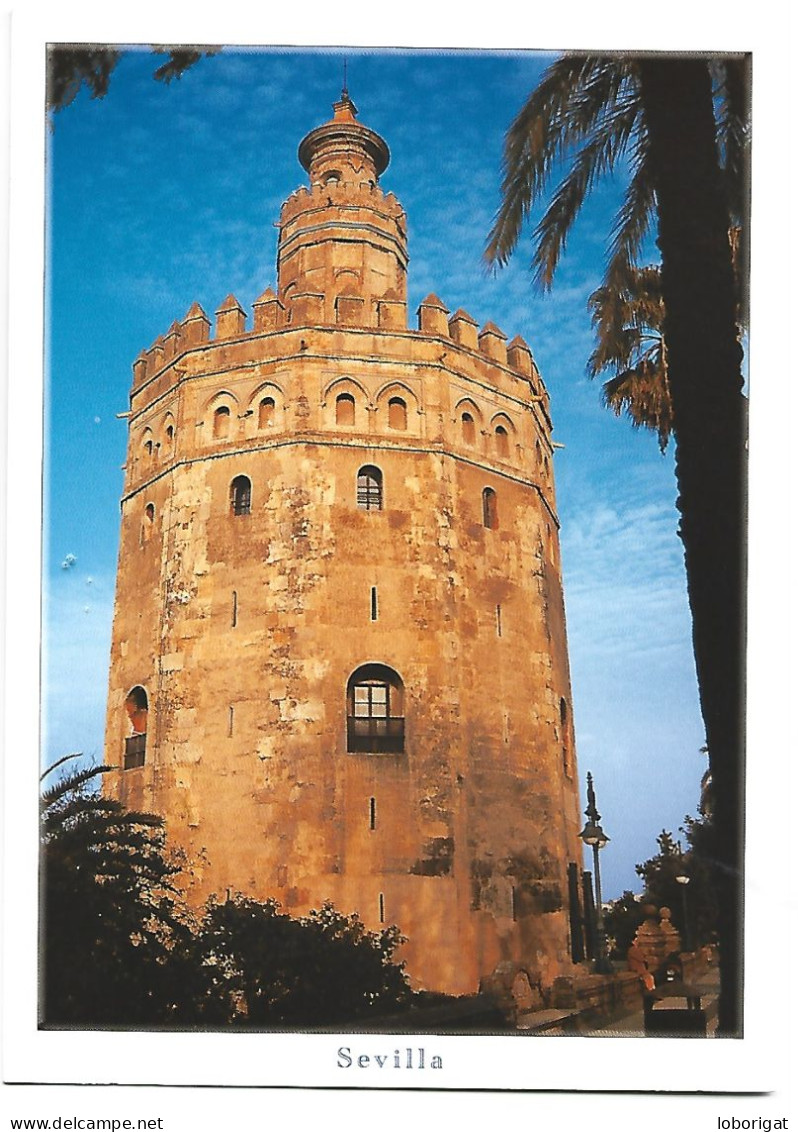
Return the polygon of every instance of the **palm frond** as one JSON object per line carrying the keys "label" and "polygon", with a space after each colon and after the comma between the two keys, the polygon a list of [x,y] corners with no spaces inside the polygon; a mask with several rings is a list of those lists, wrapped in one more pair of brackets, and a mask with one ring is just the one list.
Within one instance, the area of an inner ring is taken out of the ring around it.
{"label": "palm frond", "polygon": [[653,180],[647,158],[648,153],[647,136],[641,126],[632,147],[631,158],[632,173],[620,208],[614,220],[605,279],[609,286],[621,287],[628,272],[636,266],[645,240],[652,228],[656,215],[656,201]]}
{"label": "palm frond", "polygon": [[503,162],[502,201],[489,236],[485,254],[486,263],[493,266],[503,266],[508,262],[534,204],[544,192],[554,165],[567,153],[587,140],[595,129],[613,109],[629,82],[633,72],[633,64],[620,58],[569,54],[558,59],[546,72],[508,131]]}
{"label": "palm frond", "polygon": [[43,811],[58,803],[60,799],[80,790],[92,779],[111,770],[109,766],[94,765],[60,775],[56,782],[41,794],[40,806]]}
{"label": "palm frond", "polygon": [[635,366],[626,370],[604,383],[602,393],[603,403],[619,417],[625,414],[635,428],[643,427],[657,432],[660,451],[665,452],[673,426],[672,406],[667,377],[667,372],[661,347],[652,347],[651,351],[639,359]]}
{"label": "palm frond", "polygon": [[628,96],[619,100],[617,107],[600,122],[591,136],[577,154],[566,176],[557,188],[545,213],[535,230],[534,237],[537,242],[533,262],[536,283],[544,289],[550,288],[559,259],[564,249],[568,235],[588,193],[593,187],[596,180],[611,170],[624,151],[639,122],[640,110],[636,99]]}

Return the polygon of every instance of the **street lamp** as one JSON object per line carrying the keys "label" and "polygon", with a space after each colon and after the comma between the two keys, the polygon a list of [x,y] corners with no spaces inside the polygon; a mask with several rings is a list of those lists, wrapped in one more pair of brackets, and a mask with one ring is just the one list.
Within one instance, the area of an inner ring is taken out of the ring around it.
{"label": "street lamp", "polygon": [[675,877],[675,881],[680,885],[681,889],[684,930],[684,947],[686,952],[692,952],[692,939],[689,926],[688,911],[687,888],[690,882],[690,878],[686,871],[684,857],[681,851],[681,843],[678,843],[680,860],[679,863],[679,871]]}
{"label": "street lamp", "polygon": [[584,812],[588,820],[584,828],[579,835],[585,844],[591,846],[593,853],[596,896],[596,930],[598,950],[595,962],[595,972],[600,973],[611,973],[612,968],[607,955],[607,947],[602,904],[599,859],[599,852],[610,840],[599,824],[601,816],[597,809],[592,774],[587,772],[587,790],[588,806]]}

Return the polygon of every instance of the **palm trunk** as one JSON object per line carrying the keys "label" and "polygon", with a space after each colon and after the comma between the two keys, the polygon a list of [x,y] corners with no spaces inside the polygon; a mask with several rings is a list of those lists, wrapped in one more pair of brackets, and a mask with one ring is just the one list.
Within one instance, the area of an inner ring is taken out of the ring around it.
{"label": "palm trunk", "polygon": [[728,1037],[742,1034],[743,831],[745,580],[745,451],[746,417],[741,374],[742,352],[738,334],[728,216],[717,157],[710,77],[705,59],[652,57],[640,59],[639,72],[658,207],[663,296],[667,313],[664,333],[673,406],[678,497],[701,707],[706,729],[713,788],[721,970],[719,1032]]}

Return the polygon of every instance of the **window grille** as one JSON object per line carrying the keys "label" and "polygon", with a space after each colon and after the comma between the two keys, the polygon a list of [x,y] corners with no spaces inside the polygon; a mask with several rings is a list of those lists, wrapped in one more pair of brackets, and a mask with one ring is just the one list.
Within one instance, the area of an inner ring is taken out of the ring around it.
{"label": "window grille", "polygon": [[369,511],[374,510],[381,510],[383,506],[383,479],[381,471],[377,468],[372,466],[367,466],[360,469],[357,479],[357,504],[358,508]]}
{"label": "window grille", "polygon": [[234,515],[238,516],[250,514],[251,508],[251,483],[248,477],[244,476],[238,476],[232,481],[231,488],[231,508]]}

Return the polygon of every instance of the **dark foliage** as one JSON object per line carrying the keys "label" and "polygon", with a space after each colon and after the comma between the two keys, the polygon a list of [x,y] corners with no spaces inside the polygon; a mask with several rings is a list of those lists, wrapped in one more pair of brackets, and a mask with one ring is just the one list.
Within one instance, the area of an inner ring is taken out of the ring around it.
{"label": "dark foliage", "polygon": [[379,932],[368,931],[356,915],[345,916],[328,904],[300,919],[281,913],[277,901],[258,902],[239,895],[221,904],[210,903],[196,940],[197,959],[211,979],[209,990],[191,1021],[209,1025],[232,1024],[269,1028],[296,1027],[322,1027],[391,1014],[410,1002],[410,992],[402,966],[392,959],[401,938],[395,926]]}
{"label": "dark foliage", "polygon": [[[608,936],[614,941],[613,958],[623,959],[644,917],[643,906],[647,904],[670,909],[672,922],[681,936],[683,945],[694,949],[715,940],[718,923],[718,905],[717,888],[713,881],[714,851],[714,831],[709,819],[686,817],[681,830],[685,837],[687,848],[683,851],[670,832],[663,830],[657,838],[658,852],[635,869],[645,883],[645,894],[641,900],[628,891],[613,903],[605,915],[605,924]],[[685,887],[675,879],[680,875],[689,877],[689,882]]]}
{"label": "dark foliage", "polygon": [[99,794],[93,786],[104,768],[93,767],[65,774],[41,796],[41,979],[40,1022],[45,1026],[146,1026],[166,1023],[181,1010],[177,990],[182,995],[191,982],[175,976],[182,967],[190,933],[173,883],[179,867],[167,859],[162,820],[150,814],[126,812],[120,804]]}
{"label": "dark foliage", "polygon": [[[121,49],[106,45],[52,45],[48,48],[47,69],[46,105],[48,112],[57,112],[72,103],[85,84],[92,98],[103,98],[108,91],[111,76],[123,53]],[[156,54],[168,56],[166,61],[154,71],[154,79],[168,83],[180,76],[205,55],[216,54],[219,47],[177,47],[152,46]]]}

